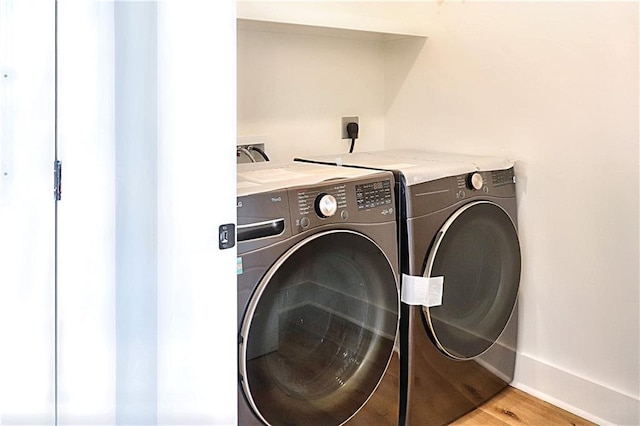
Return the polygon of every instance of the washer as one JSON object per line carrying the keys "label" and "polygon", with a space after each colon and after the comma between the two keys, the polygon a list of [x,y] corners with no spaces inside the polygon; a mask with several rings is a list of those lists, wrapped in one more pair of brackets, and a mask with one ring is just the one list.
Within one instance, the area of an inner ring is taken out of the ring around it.
{"label": "washer", "polygon": [[399,417],[399,365],[397,348],[400,302],[393,173],[296,163],[276,164],[270,163],[238,164],[237,184],[238,320],[239,379],[238,386],[238,423],[244,425],[259,424],[282,425],[385,425],[397,425]]}
{"label": "washer", "polygon": [[520,278],[521,256],[517,230],[515,178],[513,163],[507,159],[418,151],[395,150],[328,156],[296,160],[300,161],[393,171],[396,181],[397,205],[402,282],[401,335],[400,344],[401,366],[401,394],[400,423],[408,425],[447,424],[475,409],[506,387],[513,379],[516,355],[518,311],[517,301]]}

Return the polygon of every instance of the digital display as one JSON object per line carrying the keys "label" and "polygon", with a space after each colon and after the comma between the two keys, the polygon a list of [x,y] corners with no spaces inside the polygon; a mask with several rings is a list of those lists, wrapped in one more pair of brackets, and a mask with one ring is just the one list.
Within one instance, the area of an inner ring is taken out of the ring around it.
{"label": "digital display", "polygon": [[508,170],[494,171],[493,170],[492,175],[493,185],[496,187],[515,183],[514,176],[514,169],[506,169]]}
{"label": "digital display", "polygon": [[384,206],[392,204],[392,185],[390,180],[385,180],[369,183],[356,185],[356,198],[358,210],[369,209],[380,206]]}

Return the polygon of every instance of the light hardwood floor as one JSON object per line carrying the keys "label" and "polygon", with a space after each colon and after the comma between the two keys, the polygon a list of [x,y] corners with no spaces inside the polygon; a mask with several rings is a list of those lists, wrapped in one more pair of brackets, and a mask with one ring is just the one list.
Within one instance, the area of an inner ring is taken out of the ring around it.
{"label": "light hardwood floor", "polygon": [[514,388],[510,387],[497,395],[482,406],[452,424],[458,426],[474,426],[537,425],[549,426],[554,425],[571,425],[578,426],[595,424]]}

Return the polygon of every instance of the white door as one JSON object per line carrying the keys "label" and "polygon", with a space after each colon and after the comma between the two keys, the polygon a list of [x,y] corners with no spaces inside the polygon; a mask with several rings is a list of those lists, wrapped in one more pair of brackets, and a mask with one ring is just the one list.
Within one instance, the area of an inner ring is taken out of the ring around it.
{"label": "white door", "polygon": [[53,172],[54,150],[54,1],[2,0],[0,6],[0,424],[30,423],[35,424],[52,424],[55,416],[55,369],[54,346],[55,340],[54,221]]}
{"label": "white door", "polygon": [[[231,424],[235,417],[235,395],[219,391],[236,386],[236,354],[233,345],[220,348],[219,340],[235,340],[235,291],[235,268],[235,251],[218,249],[218,225],[235,221],[235,165],[235,2],[136,2],[3,0],[0,4],[1,121],[0,126],[0,339],[0,423],[66,424],[88,423],[113,424],[148,423]],[[58,153],[63,169],[62,198],[55,209],[53,179],[56,92]],[[54,47],[57,6],[57,55]],[[58,66],[57,92],[55,82],[55,58]],[[57,253],[55,219],[57,212]]]}

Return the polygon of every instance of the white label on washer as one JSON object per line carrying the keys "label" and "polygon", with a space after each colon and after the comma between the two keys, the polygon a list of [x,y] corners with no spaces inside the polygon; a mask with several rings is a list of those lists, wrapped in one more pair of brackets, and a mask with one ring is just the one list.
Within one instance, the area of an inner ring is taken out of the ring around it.
{"label": "white label on washer", "polygon": [[428,307],[442,306],[444,276],[432,277],[413,276],[402,274],[402,281],[401,301],[410,305],[420,305]]}

